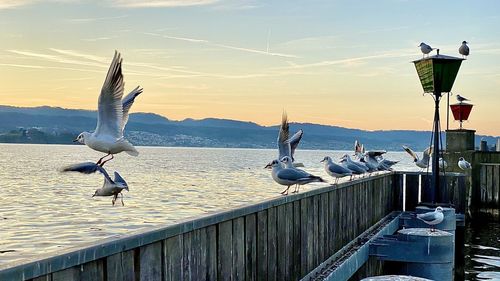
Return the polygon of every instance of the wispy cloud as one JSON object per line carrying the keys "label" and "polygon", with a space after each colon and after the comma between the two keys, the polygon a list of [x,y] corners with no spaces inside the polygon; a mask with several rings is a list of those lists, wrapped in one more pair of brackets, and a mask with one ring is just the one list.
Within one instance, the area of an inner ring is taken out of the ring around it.
{"label": "wispy cloud", "polygon": [[115,38],[117,37],[99,37],[95,38],[91,38],[81,39],[81,41],[92,42],[94,42],[106,40],[110,40]]}
{"label": "wispy cloud", "polygon": [[93,62],[78,60],[67,58],[61,56],[39,53],[30,51],[22,50],[7,50],[12,53],[29,57],[33,57],[35,58],[53,62],[66,64],[70,64],[86,66],[91,66],[96,67],[105,68],[108,66],[102,63]]}
{"label": "wispy cloud", "polygon": [[82,18],[78,18],[66,19],[70,22],[75,23],[86,23],[99,21],[103,21],[119,19],[127,18],[129,16],[127,15],[119,15],[121,16],[105,17],[96,17]]}
{"label": "wispy cloud", "polygon": [[274,69],[300,69],[307,68],[328,66],[337,65],[343,65],[348,66],[365,61],[376,59],[391,58],[406,57],[414,55],[415,52],[409,53],[410,52],[394,51],[390,52],[379,54],[364,56],[347,58],[334,60],[326,60],[318,62],[311,63],[305,64],[296,64],[288,62],[289,65],[284,67],[278,67]]}
{"label": "wispy cloud", "polygon": [[8,9],[17,8],[42,2],[51,2],[64,3],[68,3],[78,1],[76,0],[0,0],[0,9]]}
{"label": "wispy cloud", "polygon": [[183,41],[193,43],[197,43],[204,44],[208,46],[216,47],[234,50],[251,53],[259,54],[264,55],[281,57],[290,58],[299,58],[298,56],[289,54],[270,52],[263,50],[254,49],[242,47],[216,43],[207,40],[201,39],[192,38],[184,37],[180,37],[165,35],[154,33],[147,32],[143,34],[169,39]]}
{"label": "wispy cloud", "polygon": [[137,8],[160,7],[174,7],[195,6],[207,5],[214,4],[220,0],[111,0],[112,5],[120,7],[131,8]]}

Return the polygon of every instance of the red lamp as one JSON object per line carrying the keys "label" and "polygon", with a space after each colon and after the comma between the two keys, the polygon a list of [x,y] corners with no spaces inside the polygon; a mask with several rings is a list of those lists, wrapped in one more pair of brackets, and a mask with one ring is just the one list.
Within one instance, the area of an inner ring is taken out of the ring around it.
{"label": "red lamp", "polygon": [[462,129],[462,122],[468,120],[468,118],[472,109],[473,105],[471,104],[461,102],[461,103],[454,104],[450,105],[453,115],[455,120],[460,122],[460,129]]}

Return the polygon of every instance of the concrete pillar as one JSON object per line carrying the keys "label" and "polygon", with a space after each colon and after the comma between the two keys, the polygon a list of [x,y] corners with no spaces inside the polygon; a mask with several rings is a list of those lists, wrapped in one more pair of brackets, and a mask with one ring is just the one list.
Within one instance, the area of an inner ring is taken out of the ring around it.
{"label": "concrete pillar", "polygon": [[475,130],[467,130],[461,129],[463,130],[446,130],[446,152],[460,152],[470,150],[475,150]]}

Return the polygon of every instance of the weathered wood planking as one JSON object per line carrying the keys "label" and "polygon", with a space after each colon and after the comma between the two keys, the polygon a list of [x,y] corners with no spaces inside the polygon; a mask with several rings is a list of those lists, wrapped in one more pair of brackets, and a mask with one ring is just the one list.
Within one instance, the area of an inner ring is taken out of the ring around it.
{"label": "weathered wood planking", "polygon": [[402,188],[401,184],[402,174],[388,173],[333,186],[315,189],[294,195],[280,197],[251,206],[247,206],[207,217],[186,221],[175,226],[168,226],[163,235],[161,229],[138,235],[121,244],[105,244],[111,253],[77,265],[40,276],[40,280],[162,280],[295,280],[304,276],[337,251],[388,213],[401,206]]}

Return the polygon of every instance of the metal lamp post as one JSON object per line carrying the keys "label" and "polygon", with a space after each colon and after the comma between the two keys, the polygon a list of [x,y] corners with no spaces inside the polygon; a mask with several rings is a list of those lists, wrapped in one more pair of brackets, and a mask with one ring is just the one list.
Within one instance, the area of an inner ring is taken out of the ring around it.
{"label": "metal lamp post", "polygon": [[437,51],[437,55],[427,57],[419,60],[413,61],[415,65],[424,93],[432,93],[435,103],[435,108],[433,128],[434,137],[433,142],[432,169],[432,191],[431,197],[432,203],[436,203],[440,200],[439,196],[440,192],[439,168],[440,146],[440,124],[439,103],[443,92],[447,93],[451,92],[452,87],[461,65],[463,59],[439,54],[439,48]]}

